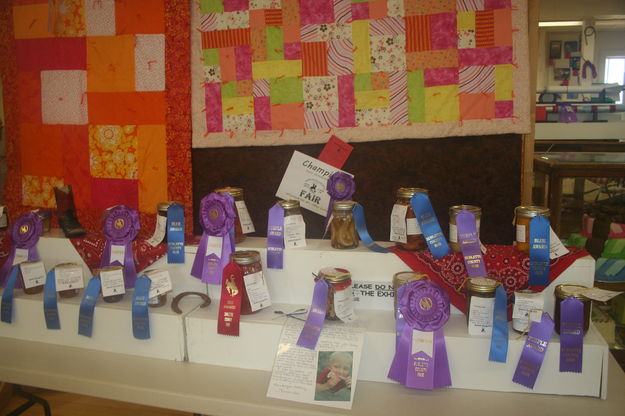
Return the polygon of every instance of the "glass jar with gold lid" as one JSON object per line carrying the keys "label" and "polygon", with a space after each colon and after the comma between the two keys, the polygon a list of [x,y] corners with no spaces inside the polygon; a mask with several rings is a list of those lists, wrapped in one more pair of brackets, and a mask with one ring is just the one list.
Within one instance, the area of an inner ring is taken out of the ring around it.
{"label": "glass jar with gold lid", "polygon": [[550,209],[542,206],[519,206],[515,208],[516,243],[516,248],[523,253],[529,254],[530,240],[530,223],[533,218],[539,215],[549,218],[550,214]]}
{"label": "glass jar with gold lid", "polygon": [[254,228],[244,199],[244,193],[243,188],[237,187],[226,187],[215,189],[215,192],[222,194],[228,194],[232,196],[234,200],[234,207],[236,216],[234,225],[235,229],[235,243],[240,243],[245,240],[247,232],[248,233],[254,232]]}
{"label": "glass jar with gold lid", "polygon": [[237,288],[241,291],[241,315],[248,315],[257,312],[252,310],[252,307],[245,283],[245,276],[257,273],[262,273],[263,271],[261,261],[260,252],[253,250],[238,250],[231,255],[231,259],[242,269],[244,281],[241,288]]}
{"label": "glass jar with gold lid", "polygon": [[467,322],[469,329],[469,334],[474,335],[488,335],[492,333],[494,307],[496,290],[500,284],[497,280],[486,277],[474,277],[468,279],[466,283],[466,312]]}
{"label": "glass jar with gold lid", "polygon": [[411,187],[399,187],[396,192],[397,199],[393,208],[393,213],[391,219],[391,241],[397,242],[397,246],[403,250],[414,251],[422,250],[426,248],[426,242],[421,230],[417,219],[410,203],[412,196],[417,193],[428,194],[428,190],[423,188]]}
{"label": "glass jar with gold lid", "polygon": [[[121,266],[116,265],[112,266],[104,267],[98,270],[102,280],[101,272],[110,273],[121,274],[123,280],[123,267]],[[101,292],[103,295],[102,299],[108,303],[115,303],[120,301],[124,298],[124,293],[121,293],[113,295],[104,296],[104,289],[101,289]]]}
{"label": "glass jar with gold lid", "polygon": [[[80,275],[80,279],[82,280],[82,267],[77,263],[63,263],[55,266],[55,273],[65,273],[70,274],[76,276]],[[80,292],[80,288],[83,287],[81,282],[80,287],[76,287],[64,290],[58,291],[59,297],[64,298],[71,298],[77,296]],[[57,282],[57,290],[59,286]]]}
{"label": "glass jar with gold lid", "polygon": [[341,292],[340,295],[345,294],[352,297],[352,293],[344,292],[341,291],[350,290],[351,291],[352,280],[351,279],[351,273],[346,269],[330,267],[327,267],[320,270],[317,277],[325,279],[328,284],[327,306],[326,313],[326,319],[331,320],[341,320],[335,308],[335,297],[340,296],[336,293]]}
{"label": "glass jar with gold lid", "polygon": [[359,243],[359,237],[357,232],[353,213],[354,201],[335,201],[333,204],[332,219],[330,224],[331,242],[331,247],[339,249],[350,249],[358,247]]}
{"label": "glass jar with gold lid", "polygon": [[284,210],[284,217],[287,217],[295,215],[302,215],[301,209],[300,206],[300,202],[296,200],[282,200],[278,201],[278,203]]}
{"label": "glass jar with gold lid", "polygon": [[426,274],[418,272],[412,271],[404,271],[393,274],[393,282],[394,302],[394,310],[397,311],[398,291],[399,287],[406,283],[413,281],[416,281],[429,278]]}
{"label": "glass jar with gold lid", "polygon": [[470,205],[457,205],[449,208],[449,245],[452,250],[457,253],[461,253],[461,248],[458,237],[456,217],[458,214],[464,210],[471,212],[474,216],[476,221],[476,227],[479,238],[480,230],[481,216],[482,212],[481,208],[476,206]]}
{"label": "glass jar with gold lid", "polygon": [[556,286],[554,291],[555,301],[555,311],[554,315],[555,331],[560,335],[561,306],[561,302],[571,296],[581,301],[583,305],[583,328],[584,334],[588,331],[590,323],[592,303],[592,300],[583,295],[583,291],[590,288],[581,285],[573,284],[561,284]]}

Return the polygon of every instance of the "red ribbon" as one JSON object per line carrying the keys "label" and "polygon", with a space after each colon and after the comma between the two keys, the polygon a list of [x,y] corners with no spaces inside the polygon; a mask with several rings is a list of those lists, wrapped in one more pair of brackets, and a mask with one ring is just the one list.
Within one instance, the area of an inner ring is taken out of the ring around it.
{"label": "red ribbon", "polygon": [[219,334],[234,336],[239,336],[239,327],[241,307],[242,292],[244,289],[243,274],[242,270],[233,260],[224,267],[222,275],[222,287],[217,330]]}

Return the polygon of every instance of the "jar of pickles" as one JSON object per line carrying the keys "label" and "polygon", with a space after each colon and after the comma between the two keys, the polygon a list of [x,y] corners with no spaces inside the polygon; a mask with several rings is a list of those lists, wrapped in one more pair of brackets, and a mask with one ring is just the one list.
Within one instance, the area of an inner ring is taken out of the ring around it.
{"label": "jar of pickles", "polygon": [[519,206],[515,208],[516,243],[516,248],[523,253],[529,254],[530,240],[530,223],[533,218],[539,215],[549,218],[550,214],[550,209],[545,207],[537,206]]}
{"label": "jar of pickles", "polygon": [[235,243],[240,243],[244,241],[247,233],[251,233],[255,231],[246,205],[244,199],[244,193],[243,188],[235,187],[224,187],[215,190],[215,192],[222,194],[228,194],[232,196],[234,200],[234,205],[236,216],[234,225],[235,231]]}
{"label": "jar of pickles", "polygon": [[419,193],[428,194],[428,190],[423,188],[403,187],[397,189],[396,193],[397,199],[391,215],[391,236],[390,240],[398,243],[397,246],[403,250],[414,251],[422,250],[426,248],[426,242],[421,230],[417,219],[410,203],[410,200],[415,193]]}
{"label": "jar of pickles", "polygon": [[583,295],[583,291],[589,289],[586,287],[581,285],[571,284],[561,284],[556,286],[554,291],[555,299],[555,311],[554,315],[555,325],[555,331],[560,335],[561,306],[561,302],[571,296],[581,301],[583,305],[583,330],[585,335],[588,330],[590,323],[592,300]]}
{"label": "jar of pickles", "polygon": [[424,279],[428,279],[427,275],[423,273],[411,271],[404,271],[393,274],[393,281],[394,303],[394,310],[397,311],[398,290],[400,286],[404,284],[412,281],[416,281]]}
{"label": "jar of pickles", "polygon": [[[241,315],[246,315],[251,314],[269,305],[270,303],[267,293],[264,295],[262,290],[258,290],[254,293],[260,296],[251,300],[247,291],[247,286],[246,282],[254,283],[258,287],[264,286],[264,291],[267,292],[266,283],[264,278],[260,255],[259,251],[249,250],[240,250],[233,253],[231,257],[235,262],[243,271],[243,283],[241,288],[237,288],[241,291]],[[262,299],[266,295],[266,300]]]}
{"label": "jar of pickles", "polygon": [[500,284],[497,280],[485,277],[469,278],[466,284],[466,312],[469,335],[490,335],[492,332],[496,289]]}
{"label": "jar of pickles", "polygon": [[333,205],[332,220],[330,225],[331,239],[331,247],[339,249],[349,249],[356,248],[359,244],[359,239],[353,214],[354,201],[335,201]]}
{"label": "jar of pickles", "polygon": [[[353,299],[351,275],[349,271],[341,268],[328,267],[320,270],[317,277],[325,279],[328,284],[326,319],[335,321],[344,319],[346,315],[350,315],[353,311],[347,310],[343,307],[345,303]],[[348,307],[350,309],[351,303]]]}
{"label": "jar of pickles", "polygon": [[454,252],[459,253],[461,252],[461,247],[459,241],[457,229],[456,216],[464,210],[471,212],[475,217],[478,236],[480,232],[481,212],[481,208],[476,206],[470,205],[457,205],[449,208],[449,245]]}

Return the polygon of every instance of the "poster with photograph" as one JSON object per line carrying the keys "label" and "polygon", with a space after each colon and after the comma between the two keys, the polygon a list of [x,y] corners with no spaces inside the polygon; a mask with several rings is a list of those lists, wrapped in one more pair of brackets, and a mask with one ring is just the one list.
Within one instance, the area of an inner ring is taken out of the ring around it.
{"label": "poster with photograph", "polygon": [[564,50],[565,58],[568,58],[572,56],[572,54],[579,51],[579,42],[577,41],[565,41],[564,44]]}
{"label": "poster with photograph", "polygon": [[562,41],[556,40],[558,41],[551,41],[550,44],[550,53],[549,55],[550,59],[560,59],[561,57]]}
{"label": "poster with photograph", "polygon": [[554,79],[560,81],[569,80],[570,76],[570,68],[557,68],[555,69],[554,70]]}

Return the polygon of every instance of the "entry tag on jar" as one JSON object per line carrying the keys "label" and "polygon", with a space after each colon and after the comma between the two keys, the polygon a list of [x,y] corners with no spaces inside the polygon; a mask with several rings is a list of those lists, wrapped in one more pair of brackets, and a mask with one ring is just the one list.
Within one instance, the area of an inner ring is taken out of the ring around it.
{"label": "entry tag on jar", "polygon": [[45,282],[46,272],[42,261],[38,261],[34,262],[25,262],[20,264],[20,267],[24,283],[24,287],[27,289],[37,286],[43,285]]}
{"label": "entry tag on jar", "polygon": [[235,201],[235,204],[239,218],[242,227],[242,231],[244,234],[253,233],[255,229],[245,203],[245,201]]}
{"label": "entry tag on jar", "polygon": [[625,292],[619,292],[601,289],[599,288],[591,288],[587,289],[584,289],[577,292],[582,294],[587,298],[601,302],[606,302],[619,295]]}
{"label": "entry tag on jar", "polygon": [[79,265],[74,267],[59,267],[55,268],[55,279],[56,291],[58,292],[66,290],[79,289],[84,287],[83,278],[83,274],[82,269]]}
{"label": "entry tag on jar", "polygon": [[120,265],[124,265],[125,254],[126,246],[124,245],[117,245],[111,244],[111,251],[109,264],[116,262],[116,261],[120,263]]}
{"label": "entry tag on jar", "polygon": [[495,304],[495,298],[483,298],[476,296],[472,296],[470,302],[468,329],[469,335],[492,335],[493,315]]}
{"label": "entry tag on jar", "polygon": [[407,235],[421,235],[422,233],[421,229],[416,218],[407,218],[406,221],[406,231]]}
{"label": "entry tag on jar", "polygon": [[307,246],[305,236],[306,226],[302,215],[292,215],[284,217],[284,244],[285,248],[290,248],[303,247]]}
{"label": "entry tag on jar", "polygon": [[150,299],[163,294],[169,292],[173,289],[172,283],[169,272],[166,270],[150,270],[145,272],[151,281],[150,289],[148,297]]}
{"label": "entry tag on jar", "polygon": [[342,322],[348,323],[355,322],[357,319],[353,309],[353,294],[352,287],[350,286],[344,289],[336,291],[334,295],[334,309],[337,316]]}
{"label": "entry tag on jar", "polygon": [[403,205],[395,204],[393,207],[391,215],[390,236],[390,241],[398,242],[403,243],[407,243],[407,224],[406,220],[407,206]]}
{"label": "entry tag on jar", "polygon": [[550,226],[550,259],[555,259],[569,253],[569,251],[564,245],[559,238],[552,228]]}
{"label": "entry tag on jar", "polygon": [[271,302],[266,280],[262,271],[254,273],[242,276],[249,299],[252,312],[259,310],[271,305]]}
{"label": "entry tag on jar", "polygon": [[102,296],[105,297],[123,294],[125,293],[123,269],[117,270],[102,271],[100,274]]}
{"label": "entry tag on jar", "polygon": [[15,254],[13,262],[13,266],[18,265],[28,260],[29,249],[16,248],[15,250]]}
{"label": "entry tag on jar", "polygon": [[166,233],[167,217],[156,214],[157,219],[156,226],[154,233],[151,238],[146,242],[154,247],[155,247],[162,242],[164,237]]}
{"label": "entry tag on jar", "polygon": [[534,322],[539,322],[541,321],[544,305],[544,299],[541,293],[525,293],[515,292],[515,302],[513,308],[512,319],[522,319],[527,322],[529,316],[529,321]]}

